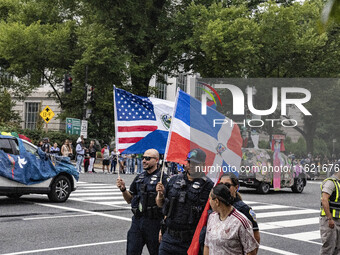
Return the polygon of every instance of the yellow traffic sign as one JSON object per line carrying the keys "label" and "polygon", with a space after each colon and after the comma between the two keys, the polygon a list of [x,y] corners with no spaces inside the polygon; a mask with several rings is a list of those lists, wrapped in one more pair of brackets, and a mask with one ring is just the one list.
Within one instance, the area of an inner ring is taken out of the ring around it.
{"label": "yellow traffic sign", "polygon": [[49,122],[53,117],[55,115],[53,111],[48,107],[50,106],[46,106],[43,111],[40,112],[40,116],[43,118],[46,123],[50,123]]}

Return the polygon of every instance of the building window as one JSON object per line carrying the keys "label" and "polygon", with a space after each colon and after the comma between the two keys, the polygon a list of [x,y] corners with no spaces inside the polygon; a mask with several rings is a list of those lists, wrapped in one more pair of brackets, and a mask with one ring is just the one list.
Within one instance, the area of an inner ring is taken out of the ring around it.
{"label": "building window", "polygon": [[37,123],[38,113],[39,107],[39,103],[34,103],[28,102],[30,103],[25,103],[25,128],[33,130],[36,129]]}
{"label": "building window", "polygon": [[178,89],[178,86],[182,91],[187,92],[187,75],[185,74],[179,74],[177,78],[176,84]]}
{"label": "building window", "polygon": [[167,93],[167,83],[166,85],[167,79],[167,75],[164,75],[164,81],[160,79],[158,80],[156,80],[156,86],[155,84],[156,90],[157,88],[156,95],[154,95],[158,98],[162,99],[166,99]]}

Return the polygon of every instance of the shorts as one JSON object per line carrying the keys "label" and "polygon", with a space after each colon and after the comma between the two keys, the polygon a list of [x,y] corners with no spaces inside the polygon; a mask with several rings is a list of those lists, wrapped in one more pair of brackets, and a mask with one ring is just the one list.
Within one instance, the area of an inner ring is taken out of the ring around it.
{"label": "shorts", "polygon": [[104,159],[102,163],[103,165],[107,165],[107,167],[110,163],[110,160],[108,159]]}

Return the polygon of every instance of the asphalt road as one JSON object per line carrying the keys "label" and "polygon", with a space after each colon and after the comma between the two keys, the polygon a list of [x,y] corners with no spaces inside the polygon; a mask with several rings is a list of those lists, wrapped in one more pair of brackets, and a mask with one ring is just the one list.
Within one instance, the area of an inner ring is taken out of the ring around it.
{"label": "asphalt road", "polygon": [[[0,255],[9,254],[97,254],[125,254],[127,232],[131,223],[132,214],[115,185],[116,175],[98,174],[81,174],[79,182],[79,186],[66,203],[58,204],[49,202],[46,195],[27,195],[18,200],[13,200],[6,197],[0,197]],[[320,199],[320,181],[309,181],[302,194],[293,194],[289,188],[281,191],[272,191],[266,195],[256,194],[254,190],[241,188],[241,193],[244,200],[251,204],[257,215],[261,233],[261,247],[258,254],[284,254],[288,255],[297,254],[309,255],[318,254],[321,246],[318,223]],[[134,175],[121,175],[128,185],[133,181]],[[148,254],[146,250],[143,254]]]}

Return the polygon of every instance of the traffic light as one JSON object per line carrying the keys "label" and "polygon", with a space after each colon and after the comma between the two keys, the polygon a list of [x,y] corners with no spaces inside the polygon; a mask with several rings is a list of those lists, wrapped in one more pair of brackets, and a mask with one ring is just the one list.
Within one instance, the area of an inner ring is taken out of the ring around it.
{"label": "traffic light", "polygon": [[86,96],[87,102],[89,102],[93,101],[93,99],[94,87],[89,85],[87,87],[87,98]]}
{"label": "traffic light", "polygon": [[72,89],[72,78],[69,74],[65,74],[64,83],[65,94],[66,93],[71,93]]}

